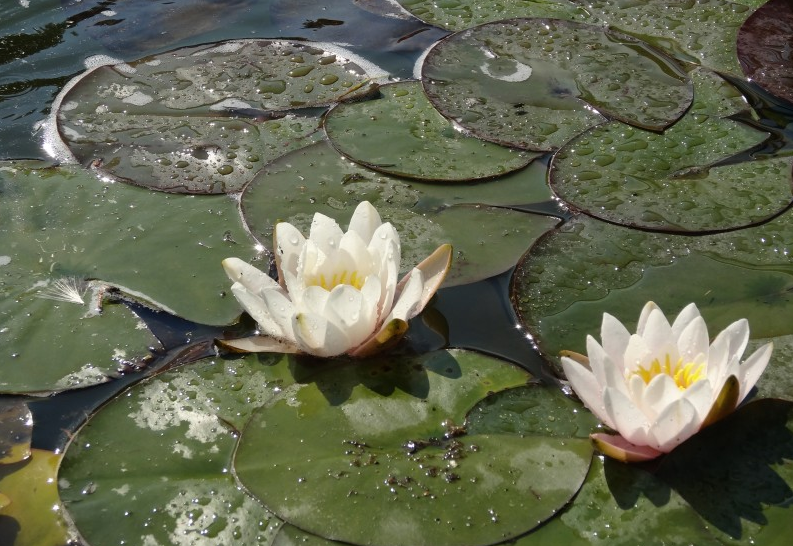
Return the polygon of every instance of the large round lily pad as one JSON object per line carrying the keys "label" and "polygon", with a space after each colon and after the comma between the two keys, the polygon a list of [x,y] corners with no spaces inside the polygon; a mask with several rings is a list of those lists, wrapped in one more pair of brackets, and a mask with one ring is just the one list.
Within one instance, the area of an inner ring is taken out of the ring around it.
{"label": "large round lily pad", "polygon": [[[486,433],[467,434],[463,425],[467,409],[488,393],[527,382],[528,373],[495,359],[459,351],[441,351],[410,359],[398,357],[319,368],[293,396],[257,411],[244,429],[235,458],[236,473],[247,489],[284,520],[321,537],[359,544],[405,545],[426,544],[491,544],[520,535],[550,517],[576,493],[588,469],[592,450],[588,440]],[[348,517],[365,512],[366,517]]]}
{"label": "large round lily pad", "polygon": [[[273,226],[280,221],[288,221],[307,234],[314,213],[320,212],[334,218],[345,228],[358,201],[368,200],[377,208],[383,220],[391,222],[400,234],[403,272],[409,271],[443,243],[451,243],[455,250],[452,267],[446,280],[446,286],[471,282],[489,277],[509,269],[534,240],[557,223],[555,218],[499,208],[462,204],[480,202],[477,196],[488,191],[480,186],[453,185],[440,192],[433,187],[426,205],[422,205],[422,191],[426,186],[369,170],[350,162],[338,154],[329,144],[322,142],[292,153],[266,166],[241,195],[242,213],[250,231],[263,245],[270,246]],[[515,177],[505,185],[504,191],[515,190],[522,181],[516,172]],[[454,206],[438,205],[438,194],[445,194],[442,203],[459,202]],[[488,187],[494,185],[493,193],[500,194],[497,181],[482,183]],[[517,194],[513,192],[504,198],[515,202]],[[471,188],[473,200],[466,199],[467,188]]]}
{"label": "large round lily pad", "polygon": [[333,146],[355,162],[376,170],[400,176],[432,181],[468,181],[499,176],[526,166],[538,154],[514,150],[467,136],[455,128],[454,124],[439,114],[425,97],[420,82],[401,82],[380,87],[382,98],[363,102],[341,104],[333,108],[325,118],[324,127]]}
{"label": "large round lily pad", "polygon": [[[673,316],[688,303],[695,302],[705,318],[711,337],[739,318],[748,318],[752,340],[793,335],[793,266],[789,254],[793,241],[793,213],[789,212],[760,226],[731,232],[700,236],[670,235],[632,230],[580,215],[545,237],[528,252],[515,275],[514,298],[521,318],[544,353],[553,359],[562,349],[585,353],[586,334],[598,335],[603,312],[611,313],[632,330],[646,301],[654,301],[669,315]],[[780,353],[773,353],[770,367],[788,365]]]}
{"label": "large round lily pad", "polygon": [[692,82],[675,62],[638,39],[602,27],[551,19],[514,19],[485,24],[453,35],[443,40],[428,53],[422,67],[422,80],[428,97],[439,111],[482,138],[530,150],[553,150],[588,128],[606,121],[606,117],[653,130],[663,129],[678,119],[690,105],[693,94]]}
{"label": "large round lily pad", "polygon": [[171,371],[137,385],[103,407],[76,435],[67,449],[59,474],[60,496],[82,536],[91,544],[148,544],[204,546],[220,544],[270,545],[281,523],[238,487],[230,471],[237,433],[255,408],[288,390],[288,372],[286,359],[278,365],[278,357],[252,357],[230,360],[210,359]]}
{"label": "large round lily pad", "polygon": [[164,191],[186,193],[220,193],[239,191],[266,162],[309,143],[320,122],[318,117],[297,109],[328,105],[338,101],[360,98],[377,86],[370,81],[373,75],[341,53],[298,42],[248,40],[189,47],[127,63],[102,66],[90,70],[77,81],[72,83],[58,99],[58,131],[68,149],[80,163],[94,165],[99,174]]}

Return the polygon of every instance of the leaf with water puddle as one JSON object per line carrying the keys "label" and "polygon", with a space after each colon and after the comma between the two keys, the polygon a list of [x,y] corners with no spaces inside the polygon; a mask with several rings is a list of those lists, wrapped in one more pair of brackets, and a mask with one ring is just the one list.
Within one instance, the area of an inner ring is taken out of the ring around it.
{"label": "leaf with water puddle", "polygon": [[81,535],[91,544],[168,544],[184,546],[206,546],[220,544],[270,545],[282,523],[239,488],[230,470],[237,434],[255,408],[267,403],[282,392],[288,393],[291,380],[287,359],[277,355],[252,355],[242,359],[209,359],[159,375],[135,386],[103,407],[76,435],[66,451],[59,475],[60,494]]}
{"label": "leaf with water puddle", "polygon": [[33,448],[30,459],[11,465],[0,466],[0,495],[5,497],[7,503],[0,502],[0,544],[16,546],[62,546],[76,539],[61,514],[61,505],[58,494],[55,478],[62,455]]}
{"label": "leaf with water puddle", "polygon": [[789,101],[793,101],[793,87],[790,80],[793,75],[793,62],[789,55],[782,53],[788,47],[790,37],[793,32],[793,5],[787,0],[769,0],[749,17],[740,29],[737,38],[737,53],[744,74],[753,81],[773,94]]}
{"label": "leaf with water puddle", "polygon": [[[554,360],[561,349],[585,353],[586,334],[598,337],[603,313],[608,312],[633,329],[644,304],[652,299],[669,315],[674,316],[688,303],[695,302],[701,311],[713,336],[734,321],[745,317],[749,322],[753,341],[793,335],[793,263],[789,257],[793,244],[793,212],[788,212],[762,225],[738,231],[699,236],[670,235],[626,229],[581,215],[544,237],[528,252],[515,275],[514,298],[521,318],[544,353]],[[791,365],[780,353],[773,353],[769,367]]]}
{"label": "leaf with water puddle", "polygon": [[347,58],[342,50],[334,51],[298,42],[259,40],[244,40],[189,47],[145,58],[135,62],[101,66],[88,71],[60,95],[57,120],[59,135],[78,162],[96,167],[98,174],[159,190],[180,193],[218,193],[239,191],[266,162],[315,140],[320,118],[305,109],[360,98],[377,87],[370,81],[376,68],[364,62],[365,68]]}
{"label": "leaf with water puddle", "polygon": [[497,177],[524,167],[540,154],[506,148],[468,136],[456,129],[454,125],[436,111],[426,98],[419,82],[401,82],[380,87],[381,99],[339,105],[330,110],[323,124],[331,143],[338,151],[361,165],[386,173],[429,181],[460,182]]}
{"label": "leaf with water puddle", "polygon": [[633,128],[614,122],[597,127],[571,140],[552,159],[550,180],[555,193],[567,202],[591,215],[612,222],[654,230],[699,232],[724,230],[755,224],[775,215],[788,206],[792,199],[790,161],[784,158],[731,164],[725,160],[764,141],[768,134],[728,118],[746,109],[746,103],[736,89],[712,72],[699,69],[692,72],[695,88],[695,99],[689,112],[677,123],[660,134]]}
{"label": "leaf with water puddle", "polygon": [[256,412],[243,431],[234,464],[238,477],[251,492],[285,521],[323,537],[357,544],[410,545],[429,543],[455,544],[490,544],[522,534],[556,513],[576,493],[588,469],[592,450],[589,441],[540,435],[525,436],[493,433],[467,434],[463,425],[467,410],[488,393],[526,383],[529,374],[500,360],[452,349],[411,358],[398,356],[329,367],[326,363],[316,366],[312,375],[301,380],[301,387],[294,395]]}
{"label": "leaf with water puddle", "polygon": [[[322,142],[288,155],[266,166],[242,194],[241,202],[242,214],[251,233],[266,246],[270,246],[273,226],[280,221],[288,221],[307,234],[314,212],[326,214],[346,226],[358,201],[368,200],[377,208],[383,220],[393,223],[400,235],[403,273],[418,264],[441,244],[451,243],[455,251],[452,267],[446,280],[446,286],[468,283],[495,275],[510,268],[534,240],[558,222],[554,218],[492,207],[463,205],[467,203],[478,203],[482,193],[487,193],[492,184],[491,201],[499,201],[501,194],[507,202],[519,199],[518,187],[526,183],[530,186],[538,181],[535,177],[515,173],[500,186],[500,181],[487,182],[482,185],[456,185],[443,188],[443,192],[430,186],[371,171],[350,162],[341,156],[328,143]],[[441,192],[444,196],[441,203],[459,203],[459,206],[438,206]],[[426,206],[421,204],[425,188],[429,198]],[[465,199],[470,187],[472,200]]]}
{"label": "leaf with water puddle", "polygon": [[492,0],[449,0],[442,2],[427,0],[397,0],[402,6],[421,19],[450,30],[458,31],[477,25],[515,17],[530,17],[560,19],[605,26],[632,35],[685,61],[695,62],[720,71],[740,74],[735,45],[736,36],[741,25],[752,12],[751,8],[762,4],[764,0],[740,0],[734,3],[723,0],[566,0],[512,0],[508,2]]}
{"label": "leaf with water puddle", "polygon": [[652,130],[660,130],[675,122],[692,102],[693,88],[688,77],[674,61],[642,41],[602,27],[551,19],[513,19],[483,25],[453,35],[440,42],[427,54],[422,67],[422,79],[428,98],[438,110],[481,138],[530,150],[553,150],[587,129],[606,121],[607,117]]}
{"label": "leaf with water puddle", "polygon": [[15,399],[0,399],[0,465],[12,464],[20,462],[29,458],[31,454],[31,442],[33,426],[33,420],[32,415],[26,403]]}

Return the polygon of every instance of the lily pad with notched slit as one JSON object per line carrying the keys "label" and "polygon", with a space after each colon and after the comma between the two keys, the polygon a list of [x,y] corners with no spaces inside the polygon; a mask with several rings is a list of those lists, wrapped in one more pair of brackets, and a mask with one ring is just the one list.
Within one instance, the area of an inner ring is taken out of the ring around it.
{"label": "lily pad with notched slit", "polygon": [[690,80],[677,63],[646,43],[625,34],[596,26],[551,19],[513,19],[486,24],[454,34],[440,42],[427,54],[422,67],[422,81],[428,98],[439,111],[481,138],[524,149],[546,151],[556,149],[575,136],[609,118],[652,130],[660,130],[674,123],[686,110],[692,101],[693,87]]}
{"label": "lily pad with notched slit", "polygon": [[359,99],[377,88],[370,78],[383,76],[369,63],[355,64],[338,48],[330,50],[298,42],[262,40],[243,40],[188,47],[135,61],[93,68],[65,89],[58,100],[57,129],[70,153],[84,165],[92,164],[101,175],[164,191],[182,193],[219,193],[239,191],[266,162],[310,143],[319,125],[319,117],[311,109],[344,100]]}

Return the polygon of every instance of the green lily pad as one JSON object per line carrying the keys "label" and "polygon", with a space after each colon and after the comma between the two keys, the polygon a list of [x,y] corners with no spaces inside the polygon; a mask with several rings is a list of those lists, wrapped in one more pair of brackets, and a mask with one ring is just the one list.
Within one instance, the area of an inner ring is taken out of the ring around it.
{"label": "green lily pad", "polygon": [[735,45],[736,36],[741,25],[753,11],[749,7],[759,7],[765,0],[740,0],[734,3],[723,0],[644,0],[640,1],[586,0],[512,0],[508,2],[497,0],[447,0],[443,2],[428,0],[396,0],[406,9],[424,21],[451,30],[459,31],[480,24],[519,17],[553,18],[602,25],[632,35],[674,55],[681,60],[698,63],[720,71],[740,74]]}
{"label": "green lily pad", "polygon": [[0,399],[0,465],[13,464],[28,459],[31,454],[31,442],[33,427],[33,420],[32,415],[26,403],[9,399]]}
{"label": "green lily pad", "polygon": [[652,130],[660,130],[675,122],[692,103],[693,89],[690,79],[675,62],[643,42],[627,35],[597,26],[558,20],[539,19],[514,19],[485,24],[453,35],[440,42],[427,54],[422,67],[422,79],[428,98],[439,111],[481,138],[525,149],[546,151],[555,149],[592,126],[605,122],[607,117]]}
{"label": "green lily pad", "polygon": [[[408,271],[425,258],[441,244],[451,243],[455,250],[452,267],[445,281],[445,286],[467,283],[486,278],[509,269],[534,240],[557,223],[554,218],[485,206],[462,206],[463,203],[478,203],[478,197],[487,190],[478,186],[456,185],[449,187],[444,203],[455,201],[461,206],[438,206],[439,189],[430,188],[426,207],[422,203],[422,192],[431,187],[371,171],[347,161],[328,144],[323,142],[292,153],[266,166],[241,195],[242,215],[251,233],[264,245],[270,247],[274,225],[280,221],[288,221],[307,234],[314,213],[320,212],[336,219],[341,226],[346,226],[358,201],[368,200],[377,208],[383,220],[391,222],[400,234],[402,250],[402,273]],[[516,200],[520,194],[507,192],[526,182],[531,184],[537,181],[516,174],[502,189],[492,190],[497,195],[508,195],[505,200]],[[472,192],[472,201],[465,198],[469,187]],[[499,187],[499,180],[484,185]]]}
{"label": "green lily pad", "polygon": [[[244,430],[235,458],[235,469],[244,486],[285,521],[322,537],[358,544],[490,544],[522,534],[553,515],[576,493],[589,467],[591,447],[587,440],[500,434],[467,434],[462,426],[466,411],[485,394],[527,382],[528,373],[489,357],[458,351],[441,351],[409,359],[398,357],[319,368],[294,395],[256,412]],[[348,517],[365,509],[365,518]]]}
{"label": "green lily pad", "polygon": [[[582,216],[577,217],[545,237],[528,252],[514,278],[515,300],[521,318],[545,355],[552,359],[563,349],[584,353],[586,334],[598,335],[603,312],[608,312],[624,322],[629,330],[633,328],[646,301],[654,301],[669,315],[673,316],[688,303],[695,302],[705,318],[711,337],[739,318],[748,318],[752,340],[770,339],[793,334],[793,265],[788,252],[793,245],[793,215],[790,211],[762,225],[738,231],[700,236],[669,235],[628,229]],[[780,353],[773,353],[769,366],[785,365]]]}
{"label": "green lily pad", "polygon": [[[371,72],[336,52],[297,42],[258,40],[243,40],[188,47],[128,63],[96,67],[68,87],[56,102],[58,131],[69,153],[81,163],[94,165],[100,175],[159,190],[180,193],[219,193],[239,191],[265,163],[289,151],[312,143],[319,124],[319,117],[300,115],[295,109],[324,106],[343,100],[358,99],[376,89]],[[378,69],[365,64],[370,71]]]}
{"label": "green lily pad", "polygon": [[[79,288],[82,279],[99,279],[145,297],[173,313],[191,321],[213,324],[228,324],[240,314],[237,302],[225,293],[230,284],[219,262],[233,254],[251,260],[257,252],[239,220],[235,202],[225,197],[165,195],[122,184],[101,182],[87,172],[75,166],[45,168],[38,164],[0,163],[0,228],[5,233],[4,246],[0,248],[0,275],[5,284],[0,286],[0,312],[5,327],[10,327],[5,317],[30,321],[32,325],[25,335],[41,346],[41,332],[46,330],[49,336],[66,326],[74,326],[87,309],[72,305],[55,304],[35,297],[41,290],[49,291],[57,278],[74,279]],[[3,347],[12,353],[8,339],[17,329],[0,332]],[[59,327],[38,323],[43,319],[63,322]],[[41,366],[51,366],[51,355],[41,361]],[[71,313],[60,317],[49,317],[53,313]],[[126,331],[119,323],[114,332]]]}
{"label": "green lily pad", "polygon": [[742,26],[737,36],[737,53],[744,75],[773,94],[790,102],[793,98],[793,88],[790,81],[793,74],[793,63],[788,55],[780,54],[793,31],[793,6],[787,0],[769,0],[749,17]]}
{"label": "green lily pad", "polygon": [[63,546],[76,538],[61,514],[61,505],[58,494],[55,476],[63,455],[33,448],[29,460],[11,465],[0,466],[0,495],[6,496],[7,504],[0,503],[0,542],[5,545],[22,546]]}
{"label": "green lily pad", "polygon": [[386,173],[429,181],[460,182],[497,177],[524,167],[539,155],[502,147],[467,136],[456,129],[454,125],[436,111],[426,98],[419,82],[401,82],[380,87],[382,98],[363,102],[336,105],[326,116],[324,126],[331,143],[338,151],[361,165]]}
{"label": "green lily pad", "polygon": [[[758,395],[765,398],[778,398],[793,401],[793,334],[789,335],[778,336],[773,339],[774,347],[773,351],[774,361],[772,365],[766,367],[765,371],[756,384]],[[769,341],[764,339],[755,339],[750,342],[746,352],[750,353]]]}
{"label": "green lily pad", "polygon": [[269,545],[282,523],[238,487],[230,470],[237,433],[255,408],[268,402],[283,392],[289,392],[287,362],[278,355],[233,360],[209,359],[165,373],[135,386],[103,407],[77,434],[67,449],[59,474],[60,493],[69,514],[83,537],[91,544],[164,544],[200,546],[222,544]]}

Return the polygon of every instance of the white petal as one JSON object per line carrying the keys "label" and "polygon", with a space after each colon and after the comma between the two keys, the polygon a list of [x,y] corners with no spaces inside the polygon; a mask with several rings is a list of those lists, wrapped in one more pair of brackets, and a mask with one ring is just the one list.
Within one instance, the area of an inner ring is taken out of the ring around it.
{"label": "white petal", "polygon": [[329,217],[319,213],[316,213],[313,218],[310,230],[309,239],[326,255],[336,250],[343,233],[336,221]]}
{"label": "white petal", "polygon": [[302,351],[316,356],[325,357],[335,356],[345,353],[351,346],[344,331],[321,315],[310,313],[298,313],[293,320],[293,327],[296,337],[296,343]]}
{"label": "white petal", "polygon": [[589,360],[590,367],[598,383],[603,387],[609,386],[619,389],[622,393],[627,395],[627,390],[624,373],[612,361],[610,357],[602,347],[597,342],[593,337],[588,335],[586,340],[587,346],[587,356]]}
{"label": "white petal", "polygon": [[275,261],[281,283],[284,287],[284,270],[296,276],[299,257],[305,244],[306,240],[302,233],[292,225],[282,221],[275,226],[273,238],[274,239]]}
{"label": "white petal", "polygon": [[624,360],[624,364],[626,372],[635,371],[640,365],[648,365],[652,357],[652,355],[643,338],[637,334],[633,334],[629,339],[625,352]]}
{"label": "white petal", "polygon": [[624,371],[623,357],[630,337],[630,334],[626,327],[617,319],[608,313],[604,313],[601,326],[601,337],[602,347],[610,357],[613,363],[622,371]]}
{"label": "white petal", "polygon": [[646,325],[648,319],[651,313],[656,310],[660,310],[658,306],[652,301],[648,301],[644,306],[642,310],[637,324],[637,328],[636,333],[641,336],[644,332]]}
{"label": "white petal", "polygon": [[379,307],[379,301],[381,293],[381,280],[375,275],[370,275],[366,279],[361,291],[364,301],[363,310],[370,315],[364,320],[370,320],[379,326],[382,318]]}
{"label": "white petal", "polygon": [[567,357],[562,357],[561,362],[565,375],[572,388],[587,408],[609,427],[616,428],[610,417],[605,411],[603,403],[602,391],[602,387],[597,381],[593,373],[580,364]]}
{"label": "white petal", "polygon": [[346,232],[340,241],[337,255],[340,262],[339,268],[350,272],[357,271],[359,277],[363,279],[370,274],[377,273],[377,268],[380,265],[375,263],[366,245],[357,232]]}
{"label": "white petal", "polygon": [[709,338],[706,324],[703,318],[699,316],[692,319],[680,333],[677,339],[678,356],[684,359],[684,363],[701,362],[707,362],[709,353]]}
{"label": "white petal", "polygon": [[279,286],[277,282],[268,275],[257,268],[237,258],[228,258],[222,261],[222,265],[227,275],[232,282],[239,283],[251,293],[256,294],[263,288],[271,288]]}
{"label": "white petal", "polygon": [[309,286],[302,292],[300,300],[295,300],[296,309],[296,313],[309,313],[324,314],[330,292],[319,286]]}
{"label": "white petal", "polygon": [[642,405],[648,410],[648,418],[654,419],[666,409],[667,407],[681,398],[681,392],[670,375],[660,374],[651,379],[644,390]]}
{"label": "white petal", "polygon": [[665,408],[653,425],[650,430],[651,447],[667,453],[694,434],[699,430],[699,423],[694,407],[688,400],[681,398]]}
{"label": "white petal", "polygon": [[694,383],[688,388],[682,391],[682,397],[687,399],[691,403],[695,410],[696,414],[696,418],[699,424],[697,428],[701,428],[701,424],[705,419],[710,411],[713,404],[714,398],[719,393],[714,391],[708,379],[700,379]]}
{"label": "white petal", "polygon": [[768,364],[773,350],[773,343],[767,343],[758,349],[744,362],[740,365],[738,378],[740,386],[739,403],[745,398],[754,386]]}
{"label": "white petal", "polygon": [[231,288],[233,294],[240,304],[257,323],[262,334],[278,338],[283,337],[283,330],[279,323],[272,315],[265,302],[260,296],[252,294],[240,283],[234,283]]}
{"label": "white petal", "polygon": [[[645,322],[643,332],[640,334],[643,338],[650,352],[655,356],[670,354],[673,347],[676,354],[677,350],[672,335],[672,331],[668,321],[660,309],[655,309],[650,312]],[[673,357],[676,355],[669,355]]]}
{"label": "white petal", "polygon": [[717,335],[710,347],[708,359],[708,377],[712,385],[722,385],[729,375],[736,372],[735,365],[742,355],[749,340],[749,325],[747,319],[741,319],[731,324]]}
{"label": "white petal", "polygon": [[330,293],[325,311],[325,316],[344,331],[351,347],[356,347],[365,341],[374,331],[377,326],[376,322],[377,316],[364,306],[371,303],[366,301],[361,292],[350,285],[337,285]]}
{"label": "white petal", "polygon": [[415,311],[414,316],[420,313],[440,287],[444,280],[448,272],[451,265],[452,253],[452,246],[449,244],[444,244],[437,248],[430,256],[425,259],[401,279],[396,290],[397,298],[400,295],[403,288],[415,271],[422,272],[423,291],[420,301]]}
{"label": "white petal", "polygon": [[295,339],[292,327],[292,318],[296,312],[294,304],[284,292],[280,289],[268,289],[262,290],[259,294],[268,310],[270,316],[280,329],[280,333],[277,335],[273,333],[272,335],[281,339],[294,343]]}
{"label": "white petal", "polygon": [[399,319],[407,321],[417,315],[420,311],[419,307],[424,289],[424,280],[422,271],[414,268],[411,272],[410,277],[398,297],[391,311],[384,322],[388,323],[393,319]]}
{"label": "white petal", "polygon": [[375,208],[367,201],[362,201],[356,208],[353,214],[348,227],[348,232],[356,232],[364,242],[368,244],[377,228],[381,225],[381,219],[379,214]]}
{"label": "white petal", "polygon": [[697,307],[693,302],[684,307],[675,319],[672,325],[672,335],[675,339],[679,338],[681,333],[688,325],[692,321],[701,316]]}
{"label": "white petal", "polygon": [[647,434],[648,424],[644,415],[636,405],[626,396],[622,392],[610,387],[604,388],[604,410],[614,424],[613,428],[619,432],[626,440],[636,445],[647,445]]}

